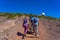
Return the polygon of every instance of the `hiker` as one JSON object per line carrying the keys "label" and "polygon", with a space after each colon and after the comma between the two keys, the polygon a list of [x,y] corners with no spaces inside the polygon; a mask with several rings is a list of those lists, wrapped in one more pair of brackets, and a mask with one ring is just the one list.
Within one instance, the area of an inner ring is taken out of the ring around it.
{"label": "hiker", "polygon": [[38,35],[38,30],[39,20],[37,16],[35,16],[34,19],[34,24],[33,29],[35,33],[36,38]]}
{"label": "hiker", "polygon": [[30,25],[30,30],[33,31],[33,29],[34,17],[32,15],[30,18],[31,27]]}
{"label": "hiker", "polygon": [[23,25],[24,31],[24,36],[26,36],[28,29],[28,21],[26,16],[23,21]]}

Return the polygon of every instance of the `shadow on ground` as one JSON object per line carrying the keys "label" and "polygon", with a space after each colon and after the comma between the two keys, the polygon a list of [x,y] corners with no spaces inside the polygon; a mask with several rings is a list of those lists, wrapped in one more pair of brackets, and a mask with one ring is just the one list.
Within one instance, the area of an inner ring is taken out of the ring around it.
{"label": "shadow on ground", "polygon": [[18,37],[19,36],[23,36],[23,34],[19,32],[17,32]]}
{"label": "shadow on ground", "polygon": [[31,36],[27,36],[27,38],[35,38],[37,37]]}
{"label": "shadow on ground", "polygon": [[28,31],[27,30],[27,34],[32,34],[34,32]]}
{"label": "shadow on ground", "polygon": [[[20,32],[17,32],[17,36],[22,36],[22,39],[26,38],[23,36],[25,35]],[[29,31],[27,31],[27,34],[31,35],[33,32]],[[32,38],[36,38],[33,36],[27,36],[25,37]]]}
{"label": "shadow on ground", "polygon": [[[19,36],[23,36],[25,34],[20,33],[22,32],[17,32],[18,37]],[[27,30],[27,34],[32,34],[34,32],[28,31]]]}

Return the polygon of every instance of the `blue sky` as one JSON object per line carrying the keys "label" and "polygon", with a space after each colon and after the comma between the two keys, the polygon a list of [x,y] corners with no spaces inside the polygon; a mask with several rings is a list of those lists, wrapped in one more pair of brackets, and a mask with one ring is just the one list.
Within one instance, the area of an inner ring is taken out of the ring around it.
{"label": "blue sky", "polygon": [[18,12],[27,13],[31,13],[39,15],[43,12],[47,14],[46,15],[55,17],[60,18],[60,0],[0,0],[0,12]]}

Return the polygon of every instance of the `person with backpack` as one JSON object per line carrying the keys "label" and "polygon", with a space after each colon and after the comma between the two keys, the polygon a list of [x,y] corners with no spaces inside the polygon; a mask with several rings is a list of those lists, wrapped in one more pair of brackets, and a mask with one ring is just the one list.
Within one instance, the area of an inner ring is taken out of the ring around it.
{"label": "person with backpack", "polygon": [[23,21],[23,25],[24,31],[24,36],[22,37],[26,36],[28,29],[29,26],[27,18],[25,17]]}
{"label": "person with backpack", "polygon": [[34,17],[32,16],[30,16],[30,24],[31,22],[30,30],[33,31],[33,29]]}
{"label": "person with backpack", "polygon": [[38,37],[38,30],[39,20],[37,16],[35,16],[34,19],[34,27],[33,25],[34,28],[33,29],[35,33],[35,36]]}

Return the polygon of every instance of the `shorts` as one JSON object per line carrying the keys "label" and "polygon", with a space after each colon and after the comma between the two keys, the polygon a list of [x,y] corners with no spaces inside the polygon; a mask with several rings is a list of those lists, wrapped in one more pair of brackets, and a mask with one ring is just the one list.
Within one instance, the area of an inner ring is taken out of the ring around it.
{"label": "shorts", "polygon": [[34,24],[34,29],[36,36],[38,33],[38,25],[36,24]]}

